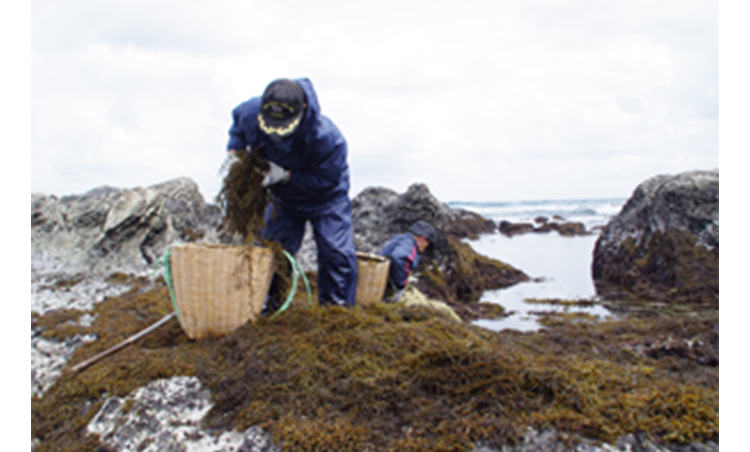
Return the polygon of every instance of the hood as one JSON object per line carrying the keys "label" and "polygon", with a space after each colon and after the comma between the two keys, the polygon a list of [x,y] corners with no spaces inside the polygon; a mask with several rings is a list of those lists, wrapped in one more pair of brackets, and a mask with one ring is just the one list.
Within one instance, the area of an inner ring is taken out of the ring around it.
{"label": "hood", "polygon": [[305,93],[307,106],[304,118],[297,131],[291,139],[278,143],[274,143],[263,134],[259,134],[266,145],[274,148],[286,153],[291,152],[295,140],[301,135],[305,135],[314,128],[320,117],[320,107],[317,96],[311,81],[307,78],[292,79],[299,84],[303,89]]}

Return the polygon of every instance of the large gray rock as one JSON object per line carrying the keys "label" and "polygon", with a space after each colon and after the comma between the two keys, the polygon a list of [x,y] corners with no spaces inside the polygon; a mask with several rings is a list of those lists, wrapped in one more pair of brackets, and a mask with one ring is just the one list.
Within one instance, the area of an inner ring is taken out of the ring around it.
{"label": "large gray rock", "polygon": [[219,240],[216,236],[221,219],[218,209],[205,203],[196,183],[185,177],[145,188],[123,189],[100,187],[81,195],[58,197],[39,194],[31,194],[31,250],[36,272],[91,273],[102,274],[115,271],[140,272],[150,267],[161,255],[168,244],[178,240]]}
{"label": "large gray rock", "polygon": [[638,186],[619,214],[607,224],[596,243],[592,265],[592,273],[599,293],[606,297],[636,297],[666,301],[718,303],[719,213],[719,171],[689,171],[673,176],[662,175],[649,179]]}
{"label": "large gray rock", "polygon": [[412,184],[403,195],[389,189],[378,187],[367,188],[353,199],[353,220],[356,249],[367,252],[377,252],[393,234],[405,232],[415,221],[424,220],[432,224],[438,232],[438,245],[442,245],[441,239],[445,232],[446,222],[450,215],[451,209],[445,204],[439,202],[424,184]]}
{"label": "large gray rock", "polygon": [[493,222],[466,210],[452,208],[436,199],[425,184],[417,183],[410,186],[405,193],[400,194],[385,188],[368,188],[353,199],[353,216],[355,243],[358,250],[377,253],[392,235],[405,232],[417,220],[429,221],[437,231],[437,240],[420,258],[416,272],[420,274],[416,287],[431,298],[455,304],[464,305],[475,303],[485,290],[504,288],[529,278],[524,273],[499,261],[481,257],[459,239],[485,232],[493,232],[496,226]]}

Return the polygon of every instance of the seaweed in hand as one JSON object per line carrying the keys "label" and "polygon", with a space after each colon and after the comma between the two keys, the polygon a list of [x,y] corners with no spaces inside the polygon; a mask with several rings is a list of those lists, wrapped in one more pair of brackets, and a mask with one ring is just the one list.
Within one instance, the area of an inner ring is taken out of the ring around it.
{"label": "seaweed in hand", "polygon": [[268,203],[273,201],[269,191],[262,187],[262,181],[269,165],[256,149],[253,153],[237,153],[237,160],[230,166],[224,179],[222,188],[217,197],[217,203],[224,213],[224,222],[230,233],[237,233],[242,236],[246,244],[251,245],[255,243],[259,233],[265,226],[264,215]]}
{"label": "seaweed in hand", "polygon": [[257,148],[249,153],[238,153],[236,161],[229,167],[217,199],[217,203],[223,212],[225,228],[232,234],[239,234],[247,246],[259,245],[270,249],[274,255],[276,281],[274,285],[278,294],[287,294],[291,287],[290,268],[285,257],[283,248],[280,243],[268,240],[261,236],[261,231],[266,227],[264,215],[268,204],[274,202],[274,198],[268,189],[262,186],[263,178],[269,167],[268,161],[262,157]]}

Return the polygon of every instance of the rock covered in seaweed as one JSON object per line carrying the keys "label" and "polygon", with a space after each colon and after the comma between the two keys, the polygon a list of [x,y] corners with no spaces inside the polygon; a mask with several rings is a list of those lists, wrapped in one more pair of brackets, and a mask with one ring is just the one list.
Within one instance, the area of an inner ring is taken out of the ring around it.
{"label": "rock covered in seaweed", "polygon": [[607,224],[596,243],[593,257],[592,272],[598,294],[617,297],[638,297],[663,301],[718,303],[719,215],[719,171],[689,171],[675,175],[660,175],[647,180],[638,186],[619,214]]}
{"label": "rock covered in seaweed", "polygon": [[438,232],[437,240],[420,259],[417,271],[421,276],[416,284],[417,288],[429,297],[447,302],[464,304],[476,302],[484,290],[503,288],[529,279],[524,273],[502,262],[479,255],[467,244],[463,243],[460,239],[480,233],[494,230],[493,222],[469,211],[453,209],[446,204],[438,201],[425,184],[416,183],[410,186],[405,193],[399,194],[387,188],[368,188],[353,199],[353,216],[355,243],[358,249],[369,252],[378,252],[391,235],[405,232],[414,221],[423,220],[430,222]]}

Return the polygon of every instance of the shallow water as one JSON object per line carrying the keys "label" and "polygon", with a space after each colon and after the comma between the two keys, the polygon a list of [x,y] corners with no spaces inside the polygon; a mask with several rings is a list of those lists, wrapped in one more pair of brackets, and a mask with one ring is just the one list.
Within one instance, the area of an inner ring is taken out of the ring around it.
{"label": "shallow water", "polygon": [[579,312],[604,317],[610,315],[609,311],[598,305],[584,307],[534,303],[526,303],[526,299],[596,300],[596,294],[590,270],[593,250],[597,238],[596,234],[585,236],[564,237],[555,232],[547,233],[531,233],[515,236],[511,238],[499,233],[484,235],[477,240],[467,241],[475,251],[509,264],[525,272],[533,281],[517,284],[509,288],[484,292],[480,300],[500,304],[513,315],[497,320],[480,320],[473,323],[492,330],[514,329],[522,331],[532,331],[541,328],[535,318],[534,311]]}

